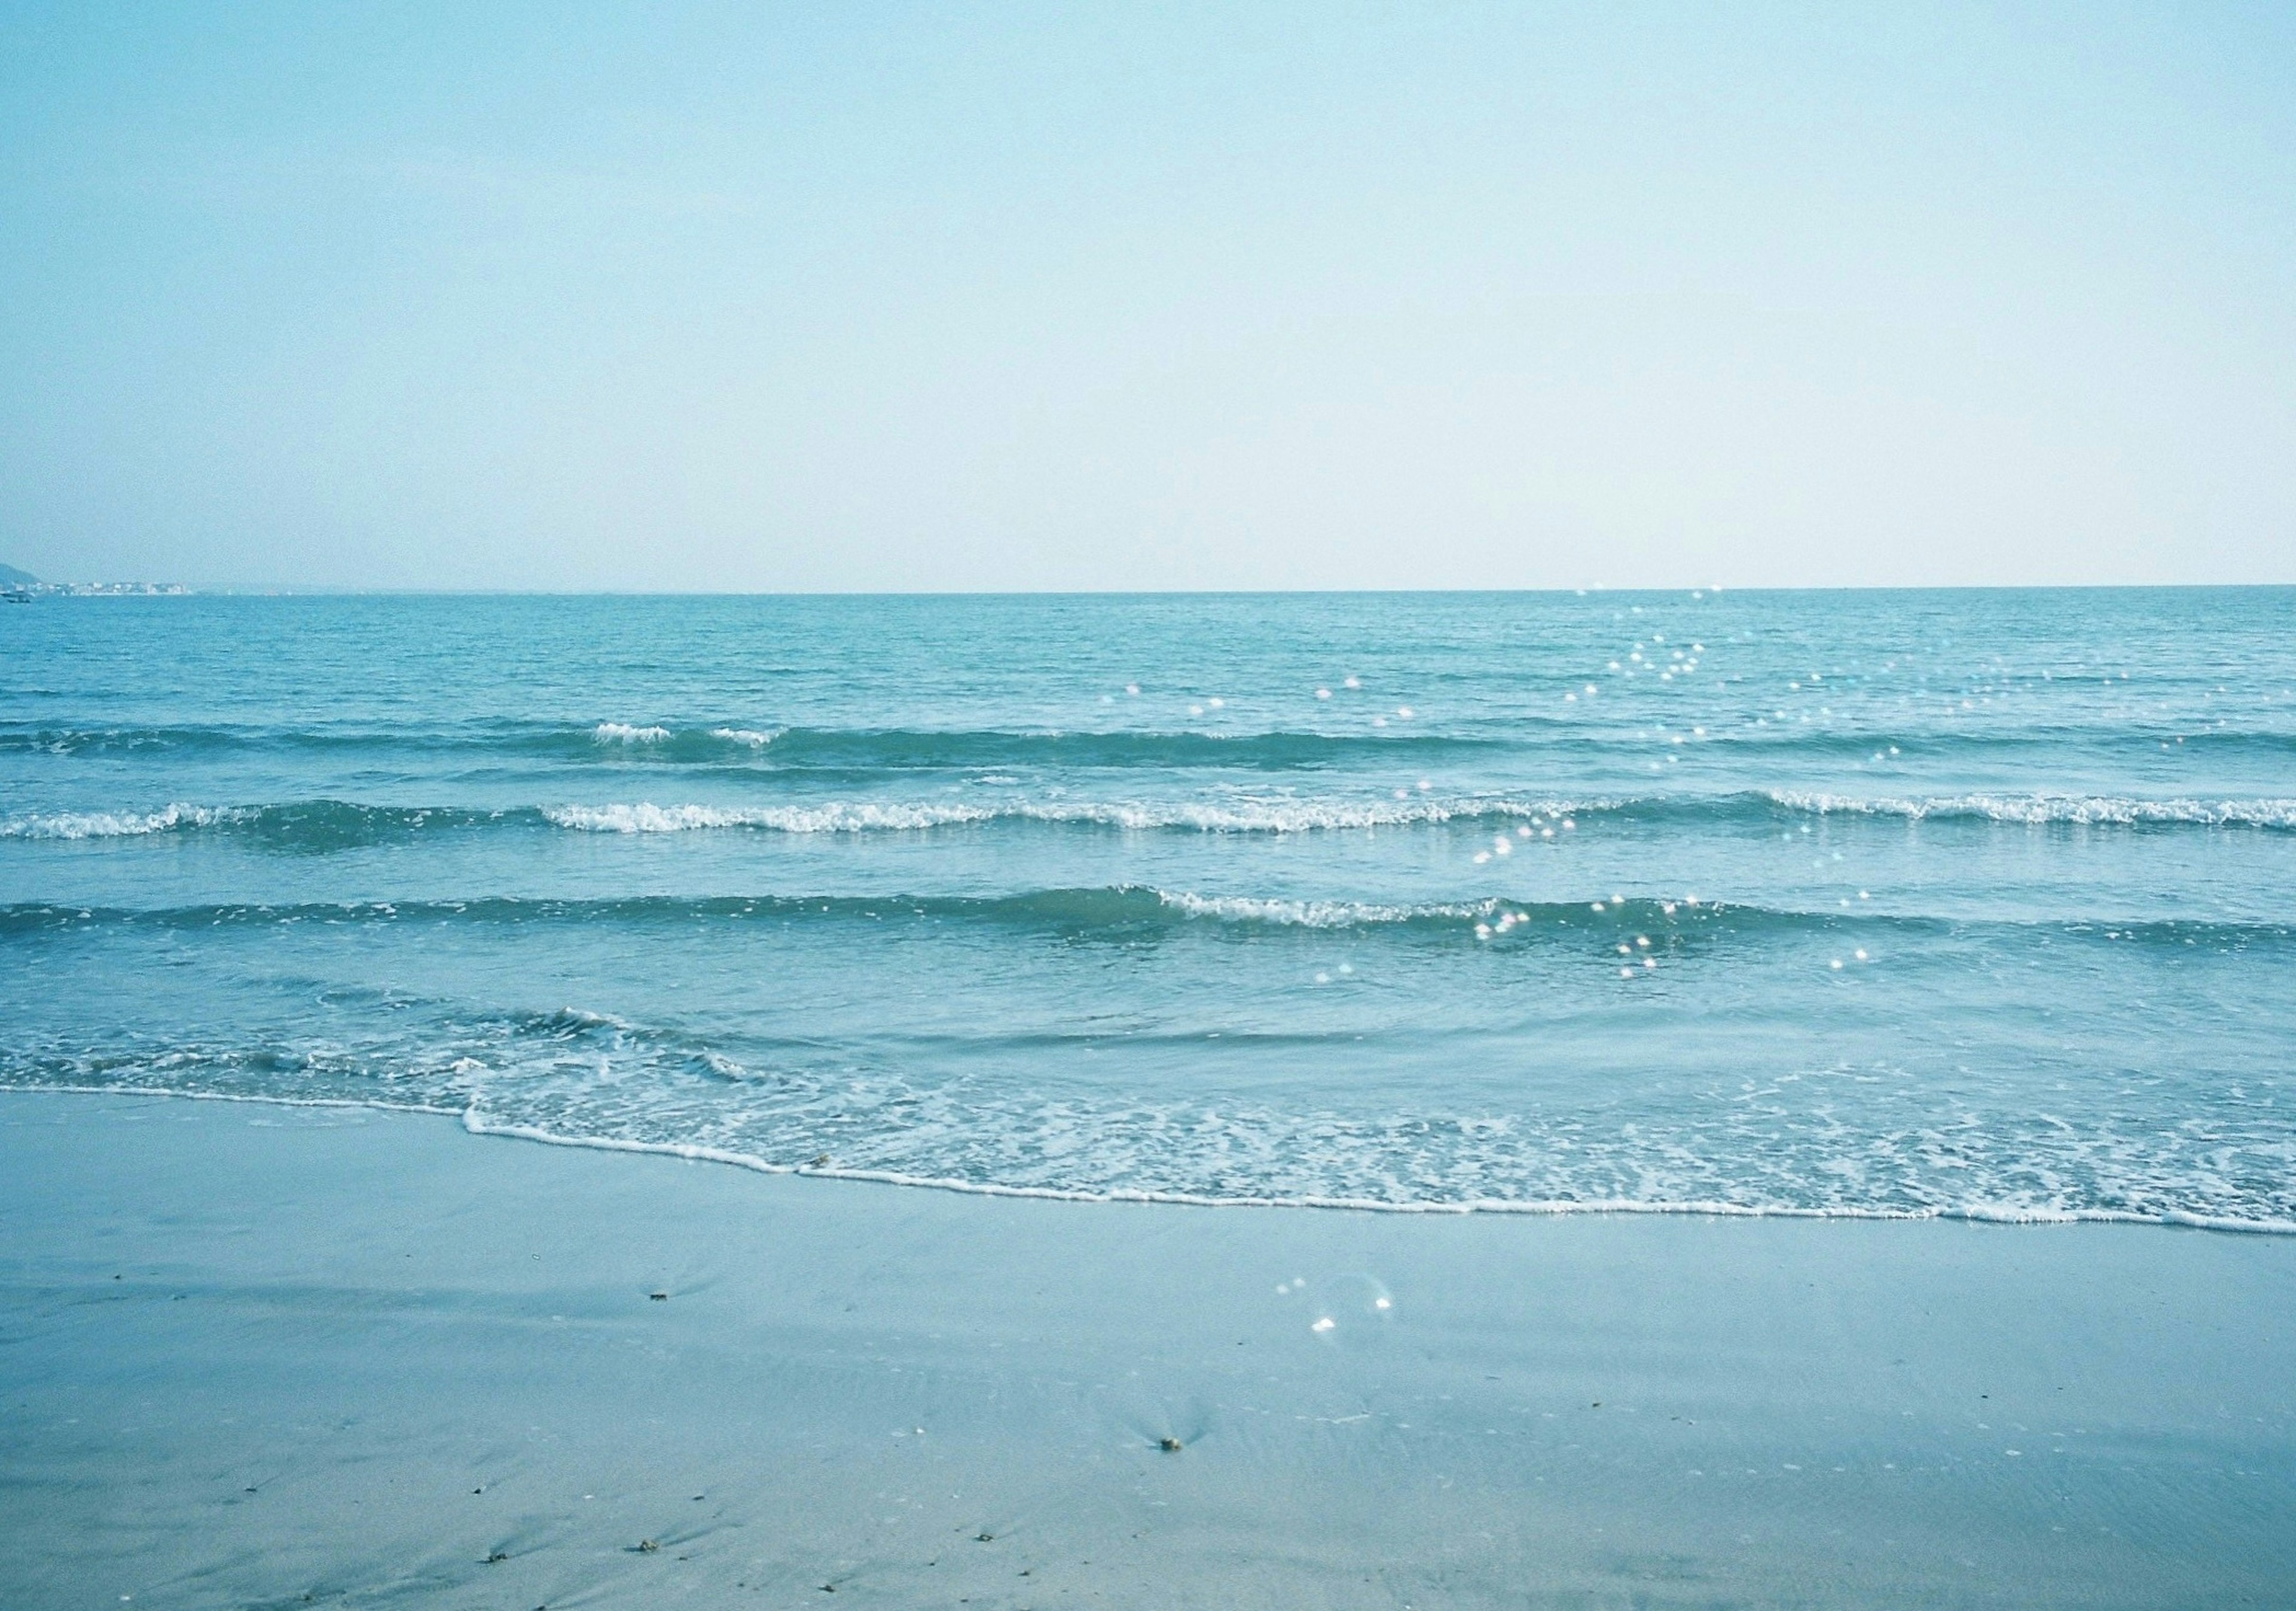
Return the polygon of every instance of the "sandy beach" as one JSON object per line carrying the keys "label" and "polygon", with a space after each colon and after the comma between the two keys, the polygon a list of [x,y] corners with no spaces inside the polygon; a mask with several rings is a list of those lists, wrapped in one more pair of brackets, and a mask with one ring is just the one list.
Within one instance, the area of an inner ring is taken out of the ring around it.
{"label": "sandy beach", "polygon": [[2296,1240],[2146,1228],[1592,1215],[1553,1218],[1104,1206],[970,1197],[473,1137],[448,1118],[213,1101],[0,1094],[0,1267],[6,1287],[0,1457],[0,1601],[12,1607],[809,1605],[1141,1606],[2264,1605],[2296,1601]]}

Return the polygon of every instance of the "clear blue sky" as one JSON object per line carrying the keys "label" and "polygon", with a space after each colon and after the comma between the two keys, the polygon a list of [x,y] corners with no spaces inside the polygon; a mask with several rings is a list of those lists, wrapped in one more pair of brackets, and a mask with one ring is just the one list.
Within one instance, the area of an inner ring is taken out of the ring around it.
{"label": "clear blue sky", "polygon": [[46,5],[16,0],[0,15],[0,558],[44,575],[324,585],[789,589],[1505,586],[2296,580],[2296,7],[2287,6],[980,6]]}

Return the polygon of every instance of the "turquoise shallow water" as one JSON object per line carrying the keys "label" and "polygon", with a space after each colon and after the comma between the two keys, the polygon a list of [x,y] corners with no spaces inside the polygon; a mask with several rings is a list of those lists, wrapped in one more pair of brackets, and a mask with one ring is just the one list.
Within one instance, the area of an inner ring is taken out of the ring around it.
{"label": "turquoise shallow water", "polygon": [[0,611],[0,1082],[448,1108],[484,1127],[999,1190],[1213,1199],[2162,1218],[2296,1229],[2296,591],[2070,592],[939,599],[62,598]]}

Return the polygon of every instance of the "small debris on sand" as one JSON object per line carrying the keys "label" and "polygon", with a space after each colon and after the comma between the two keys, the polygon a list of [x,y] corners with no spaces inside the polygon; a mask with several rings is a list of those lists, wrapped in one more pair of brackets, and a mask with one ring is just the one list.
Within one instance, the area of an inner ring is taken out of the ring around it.
{"label": "small debris on sand", "polygon": [[656,1541],[647,1538],[640,1541],[633,1549],[633,1552],[649,1553],[657,1552],[660,1547]]}
{"label": "small debris on sand", "polygon": [[667,1291],[658,1291],[649,1293],[650,1301],[667,1301],[669,1296]]}
{"label": "small debris on sand", "polygon": [[1160,1439],[1158,1447],[1164,1452],[1170,1452],[1181,1451],[1184,1445],[1178,1438],[1168,1435]]}
{"label": "small debris on sand", "polygon": [[496,1550],[491,1552],[483,1558],[482,1564],[496,1564],[510,1558],[506,1551]]}

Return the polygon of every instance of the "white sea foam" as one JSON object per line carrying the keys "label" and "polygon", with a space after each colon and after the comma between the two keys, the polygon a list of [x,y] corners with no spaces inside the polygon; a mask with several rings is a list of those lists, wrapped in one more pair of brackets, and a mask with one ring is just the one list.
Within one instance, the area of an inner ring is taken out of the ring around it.
{"label": "white sea foam", "polygon": [[1496,900],[1468,904],[1444,904],[1413,906],[1324,900],[1300,900],[1236,896],[1204,896],[1190,893],[1157,891],[1162,904],[1192,916],[1312,928],[1346,928],[1444,917],[1464,920],[1490,915],[1499,905]]}
{"label": "white sea foam", "polygon": [[816,806],[727,807],[687,805],[663,806],[647,803],[545,807],[543,816],[557,826],[576,830],[631,834],[674,832],[709,829],[764,829],[792,833],[850,832],[875,830],[909,830],[984,821],[996,814],[984,808],[959,806],[903,806],[866,802],[856,804],[831,803]]}
{"label": "white sea foam", "polygon": [[140,836],[213,825],[242,818],[247,813],[236,808],[207,807],[176,802],[158,811],[144,813],[74,813],[33,814],[0,822],[0,838],[69,840]]}
{"label": "white sea foam", "polygon": [[742,728],[720,727],[710,730],[710,736],[724,741],[742,744],[754,748],[764,748],[779,734]]}
{"label": "white sea foam", "polygon": [[1275,798],[1203,802],[1031,803],[1015,808],[1012,814],[1042,822],[1094,823],[1127,830],[1192,829],[1205,832],[1292,833],[1444,822],[1456,816],[1475,816],[1496,813],[1529,814],[1539,807],[1501,802],[1388,802]]}
{"label": "white sea foam", "polygon": [[[29,1079],[0,1064],[0,1086],[455,1112],[471,1131],[618,1151],[654,1152],[765,1169],[1018,1198],[1437,1214],[1646,1213],[1788,1218],[1953,1219],[2041,1224],[2104,1221],[2276,1232],[2296,1231],[2286,1194],[2253,1170],[2285,1162],[2284,1143],[2251,1137],[2239,1163],[2216,1151],[2162,1150],[2158,1135],[2060,1124],[2016,1145],[2014,1158],[1988,1154],[1964,1119],[1883,1133],[1843,1153],[1830,1124],[1798,1124],[1775,1108],[1681,1128],[1630,1124],[1607,1139],[1525,1114],[1288,1112],[1245,1102],[1097,1102],[926,1084],[844,1067],[814,1072],[789,1065],[758,1075],[712,1050],[668,1043],[603,1015],[569,1010],[508,1021],[493,1036],[437,1048],[375,1091],[365,1057],[336,1059],[355,1078],[329,1092],[295,1059],[299,1090],[263,1092],[238,1083],[279,1061],[181,1054],[128,1068],[108,1058],[102,1081],[66,1064]],[[606,1026],[636,1036],[612,1059],[570,1055],[564,1032]],[[1773,1098],[1808,1077],[1792,1075],[1770,1086]],[[1765,1143],[1753,1153],[1727,1144],[1734,1136]],[[1779,1140],[1807,1143],[1780,1156]]]}
{"label": "white sea foam", "polygon": [[1653,1201],[1634,1198],[1469,1199],[1440,1202],[1399,1202],[1376,1198],[1309,1194],[1231,1195],[1118,1187],[1089,1189],[1004,1184],[894,1170],[778,1163],[739,1149],[686,1142],[580,1134],[485,1115],[476,1102],[459,1108],[428,1103],[231,1093],[142,1084],[11,1083],[10,1089],[64,1094],[174,1098],[297,1108],[351,1108],[418,1116],[454,1116],[473,1135],[594,1150],[671,1157],[740,1167],[768,1174],[795,1174],[952,1191],[968,1195],[1093,1203],[1158,1203],[1201,1207],[1315,1209],[1415,1214],[1677,1214],[1704,1217],[1907,1221],[1939,1220],[2034,1224],[2103,1223],[2162,1225],[2245,1233],[2296,1234],[2296,1220],[2167,1210],[2160,1213],[1977,1203],[1905,1207],[1846,1206],[1810,1206],[1715,1200]]}
{"label": "white sea foam", "polygon": [[545,817],[560,827],[589,831],[666,832],[713,829],[758,829],[796,833],[912,830],[1002,819],[1099,825],[1136,831],[1177,829],[1215,833],[1289,833],[1426,824],[1492,816],[1533,818],[1602,809],[1601,804],[1482,798],[1444,802],[1420,797],[1397,802],[1274,798],[1259,800],[1136,802],[1024,802],[996,806],[952,804],[826,803],[802,806],[721,806],[693,804],[660,806],[649,802],[555,806],[543,808]]}
{"label": "white sea foam", "polygon": [[1921,818],[1972,818],[2027,824],[2057,823],[2128,826],[2172,823],[2212,826],[2296,827],[2296,798],[2267,797],[2210,801],[2194,798],[2146,799],[2111,796],[1969,794],[1911,797],[1859,797],[1805,791],[1769,791],[1768,797],[1788,809],[1826,814],[1834,813]]}
{"label": "white sea foam", "polygon": [[666,741],[671,735],[668,728],[658,725],[639,726],[618,722],[605,722],[598,724],[592,736],[600,743],[639,744]]}

